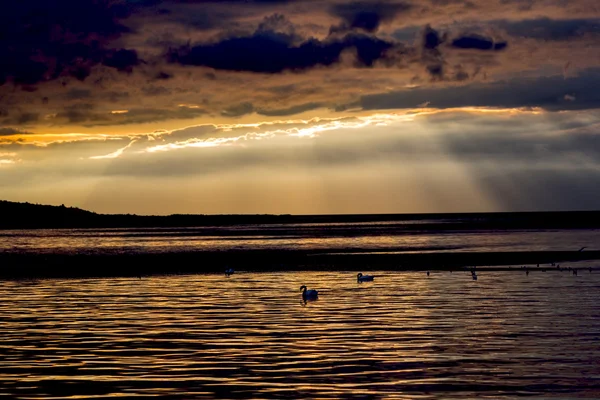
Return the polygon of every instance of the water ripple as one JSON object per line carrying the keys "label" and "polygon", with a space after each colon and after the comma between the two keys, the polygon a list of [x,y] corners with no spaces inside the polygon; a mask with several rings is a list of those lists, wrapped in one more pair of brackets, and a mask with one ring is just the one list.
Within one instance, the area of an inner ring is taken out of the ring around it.
{"label": "water ripple", "polygon": [[[45,399],[168,396],[172,398],[377,398],[446,399],[450,398],[577,397],[600,398],[600,337],[599,274],[574,276],[553,272],[536,272],[528,276],[515,272],[482,272],[478,281],[472,281],[467,273],[403,273],[375,272],[376,282],[357,284],[353,272],[324,272],[236,274],[228,278],[220,275],[197,275],[143,278],[13,281],[0,281],[0,393],[23,399]],[[320,300],[304,304],[297,288],[302,284],[319,290]]]}

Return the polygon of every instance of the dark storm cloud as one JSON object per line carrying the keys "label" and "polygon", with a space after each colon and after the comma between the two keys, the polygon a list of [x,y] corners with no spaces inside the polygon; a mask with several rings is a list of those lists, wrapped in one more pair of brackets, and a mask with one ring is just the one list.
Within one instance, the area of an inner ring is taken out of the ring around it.
{"label": "dark storm cloud", "polygon": [[426,69],[433,79],[443,79],[444,72],[443,65],[441,64],[433,64],[427,66]]}
{"label": "dark storm cloud", "polygon": [[287,70],[305,70],[319,65],[329,66],[339,61],[341,53],[348,49],[356,49],[359,66],[372,66],[374,62],[385,56],[385,51],[393,47],[393,43],[370,36],[355,34],[349,34],[341,38],[322,41],[315,39],[310,39],[297,46],[293,45],[287,35],[274,32],[256,32],[253,36],[231,38],[212,44],[201,44],[194,46],[184,46],[170,52],[168,58],[170,62],[185,65],[205,66],[220,70],[241,71],[264,73],[277,73]]}
{"label": "dark storm cloud", "polygon": [[361,29],[369,32],[373,32],[377,31],[381,23],[393,20],[397,15],[410,10],[413,5],[403,2],[394,3],[384,2],[377,2],[357,1],[349,3],[339,3],[332,6],[330,11],[332,15],[336,16],[342,19],[341,25],[332,27],[331,32],[350,30],[348,29]]}
{"label": "dark storm cloud", "polygon": [[0,15],[0,54],[3,60],[0,64],[0,85],[10,81],[22,85],[31,85],[65,76],[83,80],[91,73],[91,67],[101,64],[123,71],[128,71],[140,62],[136,51],[109,47],[109,42],[118,38],[130,30],[120,21],[131,13],[130,3],[121,3],[104,0],[93,1],[89,0],[70,1],[66,0],[49,1],[45,0],[28,0],[3,3]]}
{"label": "dark storm cloud", "polygon": [[424,48],[432,50],[436,48],[446,39],[440,35],[436,30],[427,25],[422,33],[422,44]]}
{"label": "dark storm cloud", "polygon": [[436,89],[415,89],[391,93],[362,96],[361,103],[364,109],[371,110],[377,109],[412,108],[417,107],[421,104],[428,103],[430,107],[442,109],[460,107],[497,107],[502,108],[525,107],[540,107],[550,111],[563,110],[592,109],[600,107],[600,69],[589,69],[574,77],[565,79],[562,75],[532,79],[518,79],[487,84],[473,84],[457,87],[451,87]]}
{"label": "dark storm cloud", "polygon": [[[167,23],[191,29],[195,32],[203,33],[218,30],[227,37],[233,31],[248,29],[248,25],[243,20],[248,19],[260,18],[277,11],[285,11],[288,5],[292,5],[301,2],[295,1],[252,1],[238,0],[220,1],[216,0],[198,1],[163,0],[159,1],[137,3],[140,15],[156,24]],[[158,47],[182,42],[182,38],[170,30],[166,34],[148,37],[148,43]]]}
{"label": "dark storm cloud", "polygon": [[435,6],[445,6],[449,5],[458,4],[462,5],[465,7],[475,7],[475,6],[471,1],[459,0],[428,0]]}
{"label": "dark storm cloud", "polygon": [[456,38],[452,41],[452,46],[456,48],[465,49],[488,50],[502,50],[506,48],[507,44],[505,41],[494,42],[493,40],[479,35],[472,34]]}
{"label": "dark storm cloud", "polygon": [[[433,28],[428,24],[421,30],[420,39],[417,44],[420,49],[421,61],[424,64],[431,81],[451,81],[458,82],[465,81],[477,75],[482,63],[488,63],[494,59],[490,57],[463,57],[463,60],[450,64],[447,58],[452,57],[452,51],[463,50],[474,50],[483,52],[504,50],[507,46],[507,41],[497,41],[475,33],[465,34],[455,37],[451,40],[447,39],[453,34],[448,31],[440,31]],[[464,62],[471,65],[472,73],[466,72]]]}
{"label": "dark storm cloud", "polygon": [[30,132],[28,132],[12,128],[8,127],[0,127],[0,136],[10,136],[15,135],[30,134]]}
{"label": "dark storm cloud", "polygon": [[600,34],[600,19],[569,19],[555,20],[547,18],[540,18],[538,19],[531,19],[519,21],[495,21],[493,24],[505,30],[509,35],[519,37],[554,41],[567,40],[582,36],[586,34]]}
{"label": "dark storm cloud", "polygon": [[116,69],[120,71],[127,72],[131,72],[133,66],[139,65],[140,61],[138,58],[137,52],[132,50],[121,49],[119,50],[111,50],[107,51],[102,62],[104,66],[105,65]]}
{"label": "dark storm cloud", "polygon": [[[151,0],[17,0],[4,3],[0,12],[0,125],[30,124],[24,128],[43,133],[41,126],[52,124],[66,130],[69,124],[130,121],[135,114],[111,115],[112,110],[136,110],[146,107],[159,111],[156,116],[167,118],[196,114],[177,110],[177,105],[185,104],[206,109],[207,118],[235,117],[253,113],[273,117],[291,115],[323,106],[343,110],[347,104],[355,104],[361,95],[383,92],[415,84],[439,86],[482,79],[492,81],[499,76],[510,77],[524,70],[540,73],[542,65],[554,68],[570,61],[570,71],[597,64],[595,35],[598,31],[598,13],[594,11],[582,17],[591,0],[572,0],[573,7],[558,7],[554,0],[536,4],[523,22],[514,12],[519,3],[496,0],[476,4],[454,0],[432,0],[421,2],[406,0],[249,1]],[[559,97],[573,109],[587,100],[570,90]],[[573,40],[573,48],[546,42],[550,40]],[[78,102],[94,105],[89,111],[71,107]],[[239,108],[240,102],[253,105]],[[439,100],[428,98],[432,106]],[[588,50],[591,57],[581,55]]]}
{"label": "dark storm cloud", "polygon": [[162,72],[158,72],[154,77],[155,80],[167,80],[173,78],[173,75],[169,74],[170,73]]}
{"label": "dark storm cloud", "polygon": [[323,107],[324,107],[324,103],[313,102],[302,104],[282,109],[268,109],[258,110],[257,113],[261,115],[270,116],[288,116],[308,111]]}
{"label": "dark storm cloud", "polygon": [[145,86],[141,88],[142,93],[147,96],[151,97],[155,96],[159,96],[171,94],[173,92],[169,89],[161,86],[157,86],[151,85],[149,86]]}
{"label": "dark storm cloud", "polygon": [[254,108],[253,104],[248,102],[244,102],[239,104],[229,107],[221,112],[221,115],[229,117],[237,117],[245,115],[253,112]]}
{"label": "dark storm cloud", "polygon": [[[308,0],[203,0],[204,3],[211,3],[215,4],[232,3],[252,4],[263,5],[283,4],[292,3],[298,3],[304,1],[310,1]],[[162,0],[166,3],[187,3],[192,4],[200,2],[199,0]]]}
{"label": "dark storm cloud", "polygon": [[0,113],[0,124],[5,125],[13,126],[26,125],[38,121],[40,117],[39,113],[23,111],[15,111],[17,112],[5,113]]}
{"label": "dark storm cloud", "polygon": [[445,70],[444,66],[445,62],[443,55],[439,48],[441,44],[445,42],[447,38],[447,33],[440,33],[427,24],[421,32],[420,44],[421,50],[421,60],[425,67],[432,81],[436,81],[443,80]]}
{"label": "dark storm cloud", "polygon": [[65,98],[71,100],[79,100],[88,98],[92,97],[92,93],[91,90],[85,89],[71,89],[65,94]]}
{"label": "dark storm cloud", "polygon": [[[238,10],[243,7],[248,13],[248,8],[256,8],[257,6],[251,3],[235,4],[228,4],[228,2],[212,2],[208,1],[200,2],[192,2],[164,1],[156,7],[147,4],[140,13],[158,23],[166,21],[202,32],[220,28],[231,28],[237,25],[236,19],[243,10]],[[162,40],[159,38],[154,37],[150,40],[155,44],[159,44]]]}
{"label": "dark storm cloud", "polygon": [[206,114],[205,110],[197,108],[182,107],[170,108],[138,108],[116,113],[108,112],[98,112],[92,103],[82,103],[65,108],[65,109],[48,119],[48,122],[58,125],[65,124],[79,124],[86,127],[134,124],[153,122],[170,119],[191,119]]}
{"label": "dark storm cloud", "polygon": [[[72,101],[79,101],[83,100],[87,101],[91,101],[90,99],[107,101],[114,105],[114,103],[117,103],[122,100],[126,99],[130,96],[128,92],[106,91],[93,91],[89,89],[75,88],[70,89],[62,95],[62,98]],[[77,102],[75,105],[77,108],[81,103]]]}

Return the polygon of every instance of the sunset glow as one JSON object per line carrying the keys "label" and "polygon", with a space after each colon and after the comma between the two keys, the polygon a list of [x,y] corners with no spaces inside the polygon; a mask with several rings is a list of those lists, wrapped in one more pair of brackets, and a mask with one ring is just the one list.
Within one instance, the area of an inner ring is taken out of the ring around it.
{"label": "sunset glow", "polygon": [[[100,212],[195,213],[351,213],[594,209],[600,184],[600,86],[600,9],[590,0],[535,2],[500,1],[465,2],[333,1],[230,2],[130,1],[84,1],[73,7],[68,1],[51,8],[41,2],[7,6],[0,49],[11,62],[0,66],[0,188],[6,200],[73,205]],[[52,35],[43,24],[34,32],[32,16],[41,9],[56,25]],[[35,57],[24,56],[20,46],[37,49]],[[91,51],[81,52],[93,39],[98,43]],[[30,21],[24,27],[8,21]]]}

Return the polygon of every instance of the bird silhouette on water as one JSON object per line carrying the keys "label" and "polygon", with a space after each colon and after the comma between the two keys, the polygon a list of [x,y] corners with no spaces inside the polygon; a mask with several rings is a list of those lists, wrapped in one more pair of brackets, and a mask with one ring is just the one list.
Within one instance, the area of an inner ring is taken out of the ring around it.
{"label": "bird silhouette on water", "polygon": [[302,291],[302,298],[304,302],[310,301],[319,299],[318,298],[318,291],[313,289],[309,290],[307,288],[304,284],[300,287],[300,291]]}
{"label": "bird silhouette on water", "polygon": [[357,276],[357,282],[359,283],[368,281],[372,281],[374,280],[374,276],[368,275],[363,275],[362,273],[358,273]]}

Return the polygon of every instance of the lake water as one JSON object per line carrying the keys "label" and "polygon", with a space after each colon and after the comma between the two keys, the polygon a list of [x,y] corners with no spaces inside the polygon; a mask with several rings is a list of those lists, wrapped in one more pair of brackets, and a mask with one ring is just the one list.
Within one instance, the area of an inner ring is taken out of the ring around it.
{"label": "lake water", "polygon": [[575,251],[584,246],[589,250],[599,250],[600,229],[560,230],[507,230],[489,231],[473,230],[445,231],[415,230],[414,221],[400,223],[390,222],[363,224],[351,223],[343,224],[265,225],[222,227],[176,228],[80,229],[0,230],[0,252],[55,253],[67,253],[90,254],[103,253],[120,254],[131,253],[242,250],[302,250],[324,252],[342,252],[347,249],[411,253],[416,252],[448,252],[545,251]]}
{"label": "lake water", "polygon": [[[173,398],[265,399],[282,398],[417,399],[514,398],[527,395],[536,398],[600,398],[600,273],[580,272],[577,277],[566,272],[480,272],[477,282],[466,272],[410,273],[374,271],[375,282],[358,284],[353,272],[237,273],[228,278],[221,275],[199,275],[77,280],[0,281],[0,394],[21,399],[46,399],[166,396]],[[303,284],[320,291],[320,300],[303,304],[298,288]]]}

